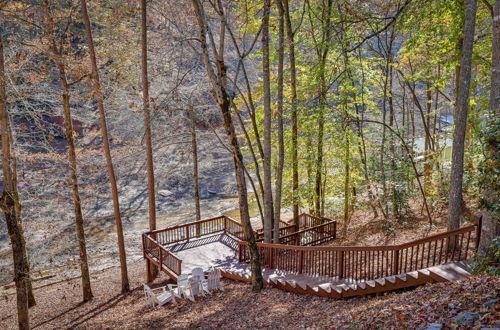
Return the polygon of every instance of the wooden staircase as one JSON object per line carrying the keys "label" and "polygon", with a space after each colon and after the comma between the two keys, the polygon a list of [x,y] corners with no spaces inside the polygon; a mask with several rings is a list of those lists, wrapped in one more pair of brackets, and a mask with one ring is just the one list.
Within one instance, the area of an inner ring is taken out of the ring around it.
{"label": "wooden staircase", "polygon": [[[407,288],[414,287],[428,283],[454,281],[469,276],[471,273],[467,263],[463,261],[456,261],[445,264],[431,267],[396,275],[388,276],[373,280],[350,283],[346,281],[338,281],[326,282],[317,286],[313,286],[293,280],[287,280],[286,277],[282,278],[273,275],[264,277],[264,281],[267,286],[272,286],[282,290],[302,294],[310,294],[318,296],[338,299],[373,294]],[[252,281],[247,270],[239,271],[223,270],[222,275],[229,279],[247,282]]]}

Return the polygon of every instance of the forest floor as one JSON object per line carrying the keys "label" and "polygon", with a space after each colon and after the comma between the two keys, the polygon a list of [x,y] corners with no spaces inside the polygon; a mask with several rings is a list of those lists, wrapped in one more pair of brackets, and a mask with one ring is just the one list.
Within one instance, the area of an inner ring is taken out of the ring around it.
{"label": "forest floor", "polygon": [[[390,329],[426,327],[436,323],[448,328],[500,328],[500,301],[498,297],[500,286],[500,278],[483,275],[476,275],[458,282],[430,284],[408,291],[372,297],[359,297],[343,300],[328,299],[309,295],[300,295],[273,288],[266,289],[260,294],[251,292],[250,285],[230,280],[223,280],[224,292],[218,292],[210,296],[198,298],[196,302],[179,301],[177,305],[168,304],[154,309],[148,306],[143,294],[142,281],[144,274],[144,261],[136,261],[129,265],[132,292],[124,295],[120,294],[119,268],[112,268],[92,275],[94,296],[90,302],[82,303],[79,279],[59,283],[36,290],[37,305],[30,310],[32,329],[72,328],[76,329],[153,328],[223,328],[227,329],[244,328],[356,328],[379,328]],[[0,329],[16,329],[15,295],[3,297],[0,307]],[[161,278],[156,284],[162,283]]]}
{"label": "forest floor", "polygon": [[[415,289],[389,293],[385,295],[338,300],[295,294],[272,288],[266,289],[260,294],[253,293],[248,284],[227,280],[222,280],[226,291],[198,299],[195,303],[184,301],[153,309],[147,305],[142,289],[146,265],[143,260],[129,261],[129,274],[132,292],[124,295],[120,294],[120,283],[119,268],[114,267],[91,273],[94,297],[90,302],[81,303],[81,291],[79,278],[39,287],[35,291],[38,305],[30,310],[32,329],[72,328],[80,329],[139,328],[349,328],[424,328],[435,324],[436,328],[500,328],[500,278],[486,275],[476,275],[458,282],[429,284]],[[358,211],[354,216],[346,237],[335,244],[348,245],[367,245],[396,244],[445,230],[445,216],[436,211],[435,226],[429,230],[428,221],[423,217],[411,217],[402,222],[391,224],[388,231],[386,221],[372,218],[367,212]],[[16,329],[16,309],[14,292],[11,288],[0,292],[0,329]],[[167,277],[157,279],[153,286],[165,284]]]}

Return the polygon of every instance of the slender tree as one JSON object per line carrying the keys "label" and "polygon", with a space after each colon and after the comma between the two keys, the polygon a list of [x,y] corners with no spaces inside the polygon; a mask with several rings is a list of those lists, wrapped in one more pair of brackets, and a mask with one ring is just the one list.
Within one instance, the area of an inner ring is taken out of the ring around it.
{"label": "slender tree", "polygon": [[51,55],[55,62],[58,70],[59,78],[63,90],[62,94],[64,123],[67,146],[67,153],[70,170],[70,179],[73,195],[73,201],[77,241],[79,248],[79,259],[82,282],[83,301],[89,301],[93,296],[90,281],[86,244],[84,229],[84,223],[79,190],[78,183],[77,166],[77,162],[74,139],[75,135],[71,113],[70,92],[70,84],[67,79],[65,63],[63,59],[63,45],[56,42],[55,29],[54,31],[55,23],[49,5],[48,1],[45,1],[46,6],[48,22],[49,47]]}
{"label": "slender tree", "polygon": [[275,184],[274,215],[273,242],[278,245],[279,241],[279,232],[281,217],[281,204],[282,188],[284,159],[284,135],[283,112],[284,65],[284,9],[281,0],[276,0],[279,16],[279,25],[278,56],[278,75],[277,116],[278,150],[278,160],[275,173],[276,179]]}
{"label": "slender tree", "polygon": [[196,220],[201,220],[200,194],[199,191],[199,181],[198,158],[198,149],[197,142],[196,123],[196,119],[194,109],[195,108],[191,105],[189,109],[190,128],[191,134],[191,149],[193,160],[192,158],[193,164],[193,182],[194,198],[195,206]]}
{"label": "slender tree", "polygon": [[263,66],[263,95],[264,117],[263,121],[264,137],[264,156],[263,160],[264,182],[263,201],[264,199],[264,241],[269,244],[272,240],[273,214],[272,183],[271,174],[271,101],[270,78],[269,39],[269,18],[271,5],[270,0],[264,0],[263,16],[262,21],[262,53],[263,58],[262,62]]}
{"label": "slender tree", "polygon": [[[149,94],[148,65],[147,61],[148,57],[147,46],[147,9],[146,0],[141,0],[141,47],[142,55],[141,59],[142,69],[142,82],[143,104],[144,128],[144,137],[146,146],[147,174],[148,194],[149,216],[149,230],[156,230],[156,216],[155,193],[155,187],[154,170],[152,145],[151,128],[151,122]],[[158,270],[154,265],[150,265],[151,274],[150,274],[153,279],[157,276]]]}
{"label": "slender tree", "polygon": [[[259,255],[253,230],[251,225],[248,206],[248,200],[245,176],[245,168],[242,155],[231,115],[231,103],[232,103],[228,89],[226,67],[224,57],[224,44],[225,24],[221,21],[221,28],[220,39],[218,48],[206,20],[206,13],[201,0],[191,0],[199,29],[199,40],[202,53],[202,57],[206,72],[212,88],[212,95],[219,106],[223,117],[224,126],[232,155],[234,163],[236,184],[237,188],[241,221],[247,242],[248,242],[252,277],[252,289],[258,292],[264,287]],[[224,19],[224,9],[220,0],[216,1],[216,8],[222,20]],[[208,49],[212,50],[214,59],[212,61]],[[210,49],[207,40],[207,35],[209,36],[210,44]]]}
{"label": "slender tree", "polygon": [[18,325],[19,329],[29,329],[29,307],[28,296],[30,277],[27,271],[28,266],[28,262],[25,251],[26,249],[22,226],[19,220],[20,216],[19,212],[20,206],[17,184],[14,172],[15,172],[13,157],[14,152],[10,122],[6,101],[6,83],[4,57],[4,50],[3,29],[0,23],[0,129],[2,148],[3,192],[0,199],[0,206],[4,214],[8,232],[11,242],[13,255],[14,273],[14,280],[16,287],[16,292],[18,319]]}
{"label": "slender tree", "polygon": [[299,186],[298,167],[298,148],[297,139],[298,135],[297,86],[297,75],[295,53],[295,32],[292,26],[290,11],[288,0],[282,0],[285,15],[286,29],[290,68],[289,67],[290,75],[291,103],[291,120],[292,130],[291,134],[292,146],[292,203],[294,224],[298,227],[299,225],[299,201],[298,190]]}
{"label": "slender tree", "polygon": [[466,128],[467,116],[469,104],[469,89],[471,77],[473,47],[477,5],[477,0],[466,0],[466,5],[461,62],[460,67],[460,76],[458,86],[456,105],[456,111],[454,120],[455,128],[453,138],[451,174],[448,213],[448,230],[456,229],[460,227],[460,214],[462,203],[463,168],[464,158],[464,148]]}
{"label": "slender tree", "polygon": [[92,34],[90,21],[87,10],[86,0],[81,0],[81,9],[85,27],[87,40],[89,49],[90,61],[92,72],[91,76],[101,124],[101,134],[103,142],[103,147],[106,159],[109,180],[111,186],[115,220],[118,242],[121,272],[121,288],[122,294],[130,290],[128,275],[122,222],[121,218],[117,183],[114,170],[110,148],[107,125],[104,106],[104,98],[99,77],[98,69]]}

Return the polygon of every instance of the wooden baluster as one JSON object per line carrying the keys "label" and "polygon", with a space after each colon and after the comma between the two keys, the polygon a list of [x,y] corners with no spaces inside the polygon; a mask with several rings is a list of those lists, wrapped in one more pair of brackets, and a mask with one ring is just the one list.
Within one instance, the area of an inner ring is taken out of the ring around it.
{"label": "wooden baluster", "polygon": [[162,249],[159,245],[158,247],[159,253],[159,261],[160,269],[161,269],[163,264],[162,253]]}
{"label": "wooden baluster", "polygon": [[344,277],[344,267],[345,251],[341,250],[343,251],[338,251],[340,252],[339,265],[339,279],[343,279]]}
{"label": "wooden baluster", "polygon": [[400,253],[399,249],[393,251],[394,258],[393,269],[393,275],[395,275],[399,274],[399,253]]}
{"label": "wooden baluster", "polygon": [[468,234],[466,246],[465,251],[464,259],[467,259],[468,257],[469,246],[471,235],[471,231],[469,231]]}

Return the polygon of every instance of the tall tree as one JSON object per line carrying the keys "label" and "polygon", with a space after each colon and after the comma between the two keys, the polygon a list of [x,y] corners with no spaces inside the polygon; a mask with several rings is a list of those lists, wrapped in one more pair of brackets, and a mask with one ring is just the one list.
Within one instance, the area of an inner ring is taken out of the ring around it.
{"label": "tall tree", "polygon": [[500,212],[497,207],[499,190],[498,175],[498,168],[500,164],[500,151],[498,135],[498,130],[500,126],[500,87],[500,0],[495,0],[492,16],[493,20],[492,41],[492,71],[491,76],[490,107],[491,115],[494,123],[490,123],[491,128],[486,135],[486,153],[488,158],[487,167],[487,174],[489,178],[486,182],[482,199],[482,203],[486,210],[482,223],[481,239],[479,249],[479,253],[484,256],[492,256],[495,250],[491,248],[493,240],[500,235]]}
{"label": "tall tree", "polygon": [[291,134],[292,146],[292,203],[294,224],[298,227],[299,225],[299,201],[298,190],[299,186],[298,167],[298,141],[297,139],[298,135],[297,86],[297,75],[295,53],[295,32],[292,26],[290,11],[288,0],[282,0],[285,16],[287,40],[289,57],[290,69],[291,109],[291,120],[292,130]]}
{"label": "tall tree", "polygon": [[[215,2],[216,9],[221,19],[221,26],[218,47],[207,23],[206,12],[200,0],[191,0],[199,29],[199,40],[202,53],[202,58],[212,89],[212,95],[219,106],[223,117],[224,126],[232,155],[235,169],[235,176],[238,195],[240,214],[241,221],[247,242],[248,242],[252,277],[252,289],[258,292],[264,287],[259,255],[252,226],[250,221],[247,191],[245,177],[245,168],[231,113],[231,100],[227,82],[227,70],[224,57],[225,51],[224,47],[225,29],[225,15],[221,0]],[[210,58],[209,49],[213,51],[213,59]],[[210,49],[207,40],[207,35],[209,36],[210,44]]]}
{"label": "tall tree", "polygon": [[[144,128],[144,136],[146,147],[147,173],[148,194],[149,214],[149,230],[156,230],[156,217],[155,194],[155,182],[154,175],[153,152],[152,148],[151,125],[150,104],[149,95],[148,65],[147,36],[147,9],[146,0],[141,0],[141,47],[142,55],[141,59],[142,69],[142,82],[143,104]],[[157,276],[158,268],[152,265],[153,266],[147,268],[151,270],[151,278],[155,278]]]}
{"label": "tall tree", "polygon": [[4,48],[3,29],[0,23],[0,130],[2,147],[3,192],[0,198],[0,206],[4,214],[8,232],[11,242],[13,255],[14,273],[14,280],[16,287],[18,322],[19,329],[30,329],[29,318],[28,296],[30,277],[27,271],[28,266],[28,262],[25,251],[26,249],[22,226],[20,222],[20,204],[17,185],[17,181],[15,175],[15,163],[13,159],[13,153],[14,153],[10,122],[6,101],[6,82],[4,58]]}
{"label": "tall tree", "polygon": [[196,130],[196,120],[194,107],[190,104],[189,113],[190,124],[191,138],[191,149],[193,160],[193,185],[195,206],[195,210],[196,220],[201,220],[200,194],[199,191],[199,180],[198,157],[197,135]]}
{"label": "tall tree", "polygon": [[84,223],[78,184],[77,166],[77,162],[74,139],[75,133],[73,126],[71,111],[70,94],[70,84],[67,78],[63,50],[64,36],[59,44],[56,40],[55,24],[48,0],[44,4],[47,11],[49,42],[50,54],[56,64],[62,88],[63,111],[64,123],[67,146],[67,153],[70,170],[70,180],[72,188],[76,231],[77,240],[79,248],[79,259],[82,282],[83,301],[89,301],[93,296],[90,281],[86,244],[84,229]]}
{"label": "tall tree", "polygon": [[278,8],[279,20],[278,61],[278,81],[277,110],[278,156],[278,160],[275,173],[276,177],[275,185],[274,214],[273,242],[278,245],[280,233],[279,232],[281,217],[281,203],[284,159],[284,135],[283,112],[283,99],[284,77],[284,9],[281,0],[276,1]]}
{"label": "tall tree", "polygon": [[101,124],[101,133],[104,151],[107,165],[109,181],[111,186],[115,221],[118,240],[118,244],[121,272],[121,289],[122,293],[128,292],[130,288],[128,276],[125,247],[124,242],[123,228],[120,211],[119,199],[117,183],[112,160],[106,119],[104,105],[104,98],[100,82],[95,51],[90,21],[87,10],[86,0],[81,0],[81,6],[82,16],[84,21],[87,40],[89,49],[90,61],[92,72],[91,76]]}
{"label": "tall tree", "polygon": [[469,103],[469,90],[471,78],[472,60],[472,56],[477,6],[477,0],[466,0],[463,40],[459,80],[457,93],[456,108],[454,121],[455,127],[453,138],[451,174],[448,213],[448,230],[456,229],[460,227],[460,214],[463,198],[462,194],[463,178],[464,152],[464,148],[467,118]]}
{"label": "tall tree", "polygon": [[271,102],[270,79],[269,28],[269,23],[270,9],[271,5],[270,0],[264,0],[263,16],[262,21],[262,37],[263,91],[264,121],[263,119],[264,139],[264,156],[263,160],[264,182],[263,200],[264,202],[264,241],[269,244],[272,240],[273,214],[273,207],[271,169]]}

